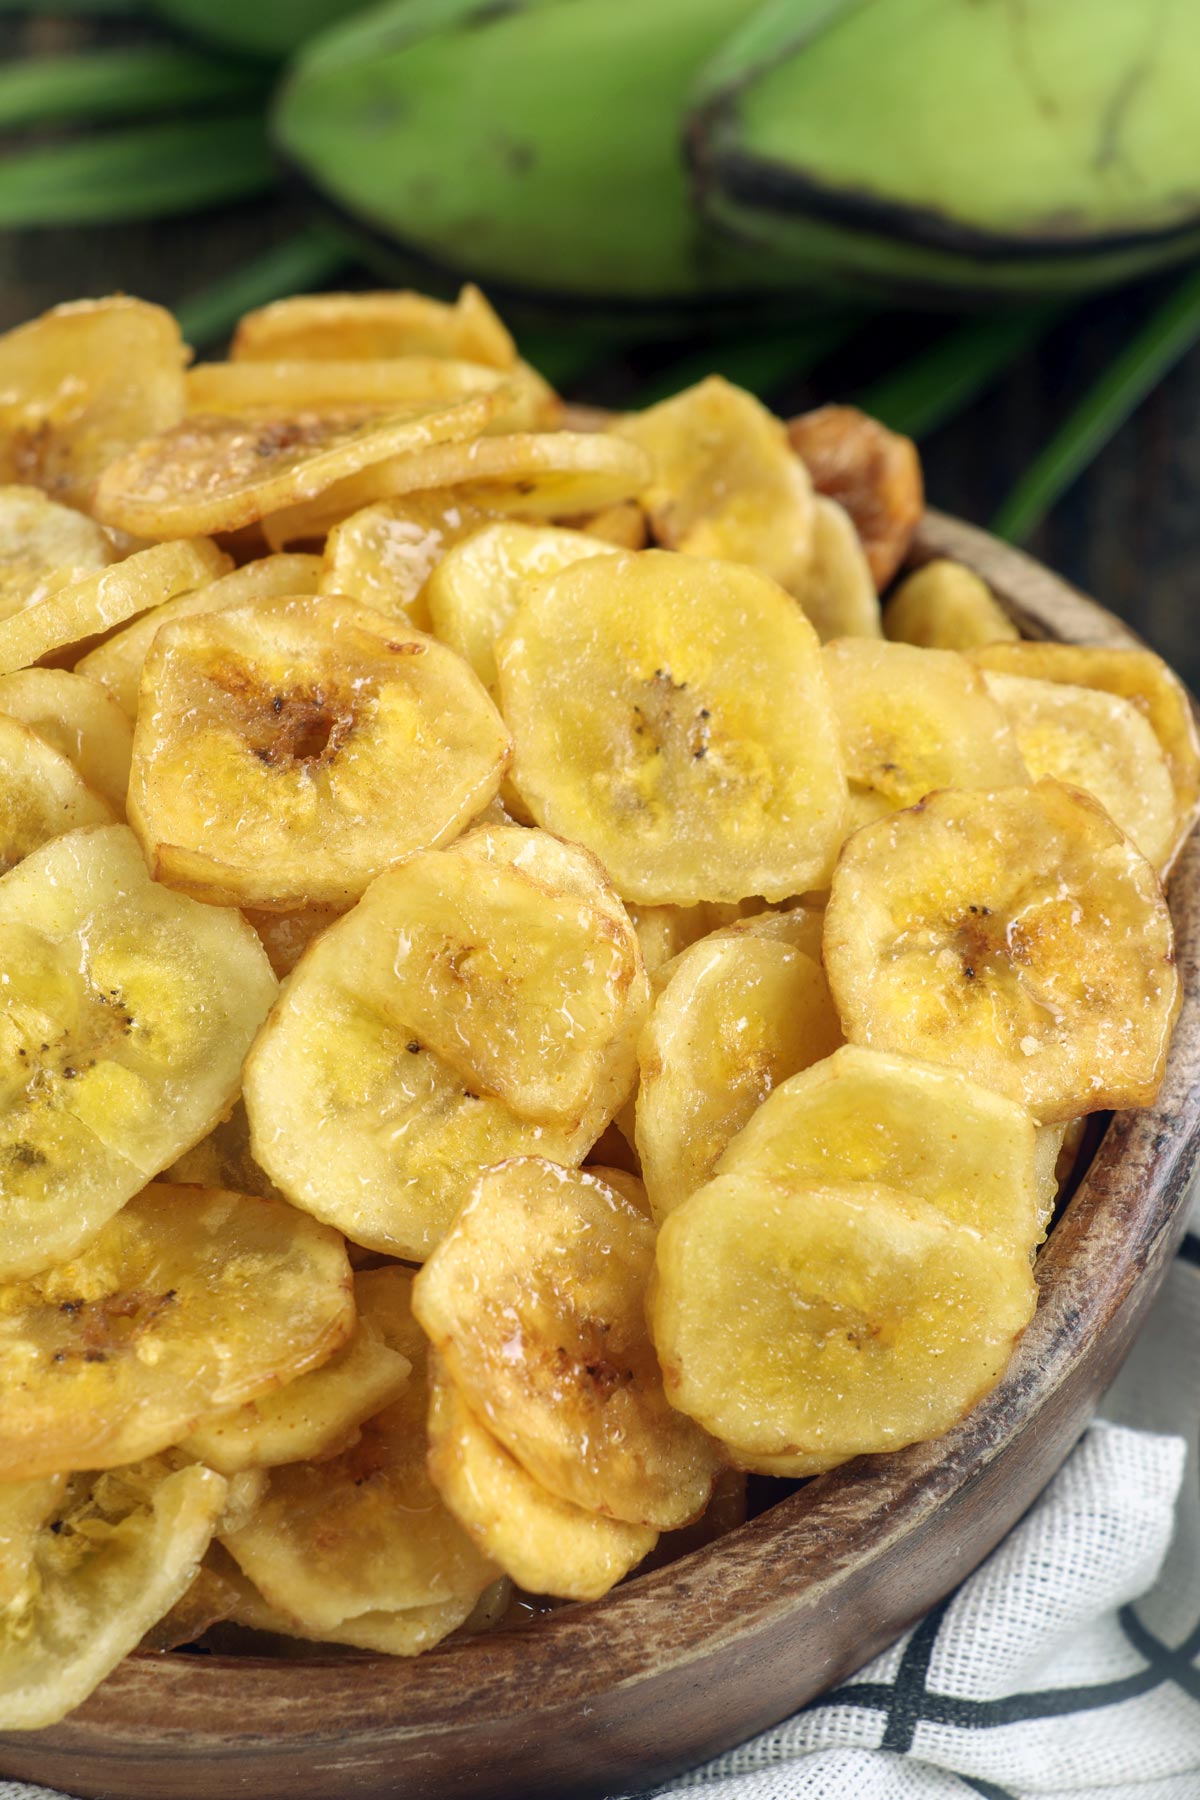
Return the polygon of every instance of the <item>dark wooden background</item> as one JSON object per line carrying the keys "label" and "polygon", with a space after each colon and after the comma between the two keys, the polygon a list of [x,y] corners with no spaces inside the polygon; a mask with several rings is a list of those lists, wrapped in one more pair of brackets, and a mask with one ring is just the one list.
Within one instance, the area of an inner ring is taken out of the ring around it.
{"label": "dark wooden background", "polygon": [[[1025,546],[1129,622],[1200,688],[1200,634],[1195,619],[1200,595],[1200,357],[1200,347],[1185,358],[1131,419]],[[929,497],[936,506],[984,524],[1077,398],[1113,358],[1168,284],[1159,282],[1097,298],[1079,309],[1012,367],[993,390],[924,444]],[[298,198],[285,195],[273,200],[160,224],[0,235],[0,329],[63,299],[121,289],[175,304],[299,227],[306,215]],[[929,322],[883,318],[802,386],[771,396],[780,406],[795,407],[851,394],[930,333]],[[142,35],[137,27],[0,18],[0,61],[99,40],[115,43]],[[687,347],[676,343],[600,371],[582,384],[575,397],[617,401],[636,392],[636,376]]]}

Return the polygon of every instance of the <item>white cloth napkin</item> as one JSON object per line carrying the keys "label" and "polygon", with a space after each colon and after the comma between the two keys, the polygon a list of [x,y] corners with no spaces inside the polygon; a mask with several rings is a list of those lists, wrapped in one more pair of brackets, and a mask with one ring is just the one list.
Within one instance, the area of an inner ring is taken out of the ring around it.
{"label": "white cloth napkin", "polygon": [[[956,1800],[1200,1800],[1200,1234],[1187,1238],[1146,1327],[1096,1422],[1034,1508],[981,1568],[906,1637],[834,1691],[776,1728],[656,1792],[662,1800]],[[0,1800],[59,1800],[47,1790],[0,1781]],[[1192,1220],[1200,1233],[1200,1198]]]}

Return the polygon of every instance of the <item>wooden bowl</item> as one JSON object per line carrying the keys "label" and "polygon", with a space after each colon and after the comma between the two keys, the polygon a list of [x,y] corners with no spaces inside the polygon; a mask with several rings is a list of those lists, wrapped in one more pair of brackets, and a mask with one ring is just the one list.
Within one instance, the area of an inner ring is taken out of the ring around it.
{"label": "wooden bowl", "polygon": [[[1123,1359],[1183,1233],[1185,1192],[1200,1146],[1200,843],[1193,837],[1170,883],[1185,997],[1157,1107],[1116,1117],[1039,1260],[1040,1307],[1000,1388],[942,1440],[856,1463],[811,1482],[730,1535],[591,1604],[569,1607],[522,1629],[460,1642],[413,1661],[135,1655],[124,1663],[71,1718],[49,1731],[0,1737],[0,1772],[83,1795],[138,1800],[225,1800],[243,1790],[259,1800],[325,1800],[393,1796],[400,1800],[514,1800],[618,1793],[663,1779],[773,1724],[863,1664],[975,1568],[1030,1505],[1068,1453]],[[913,560],[952,554],[987,577],[1027,635],[1113,646],[1137,642],[1121,624],[1024,556],[955,521],[929,514]]]}

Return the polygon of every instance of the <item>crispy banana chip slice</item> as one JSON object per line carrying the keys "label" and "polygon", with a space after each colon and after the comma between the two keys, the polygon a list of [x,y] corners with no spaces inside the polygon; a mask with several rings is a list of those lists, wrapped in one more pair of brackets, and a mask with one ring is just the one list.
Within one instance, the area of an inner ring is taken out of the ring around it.
{"label": "crispy banana chip slice", "polygon": [[233,359],[272,362],[293,359],[343,360],[386,359],[415,356],[461,359],[503,370],[513,367],[517,351],[510,335],[477,286],[465,284],[453,306],[412,291],[303,295],[277,301],[244,315],[235,332],[231,352]]}
{"label": "crispy banana chip slice", "polygon": [[240,419],[218,415],[194,415],[109,466],[97,486],[93,510],[102,522],[147,537],[178,538],[201,532],[238,530],[277,510],[307,500],[373,464],[456,439],[473,439],[495,417],[500,405],[498,391],[400,408],[385,417],[351,408],[338,412],[308,412]]}
{"label": "crispy banana chip slice", "polygon": [[452,547],[432,571],[425,592],[434,634],[465,658],[489,692],[495,692],[497,683],[495,646],[515,616],[527,582],[534,576],[553,574],[585,558],[615,553],[614,547],[581,532],[500,520],[481,528]]}
{"label": "crispy banana chip slice", "polygon": [[836,501],[851,516],[865,551],[877,591],[882,592],[903,562],[924,510],[924,485],[919,457],[914,443],[852,406],[828,405],[791,419],[788,426],[789,443],[804,463],[817,492]]}
{"label": "crispy banana chip slice", "polygon": [[791,587],[823,643],[844,636],[879,638],[882,633],[879,604],[871,571],[852,519],[836,501],[819,494],[815,501],[812,556],[806,575]]}
{"label": "crispy banana chip slice", "polygon": [[502,711],[515,739],[513,782],[538,823],[595,851],[625,898],[647,904],[735,901],[758,895],[778,900],[825,883],[842,834],[845,791],[836,727],[816,634],[782,589],[751,568],[650,551],[588,559],[529,585],[519,611],[497,649]]}
{"label": "crispy banana chip slice", "polygon": [[290,359],[269,362],[244,360],[198,364],[186,373],[188,410],[193,413],[226,415],[244,419],[263,413],[279,417],[299,413],[330,411],[343,413],[350,408],[369,408],[385,412],[407,407],[439,404],[481,391],[493,391],[506,380],[506,373],[479,363],[427,355],[368,360]]}
{"label": "crispy banana chip slice", "polygon": [[414,853],[452,840],[495,797],[509,757],[509,737],[491,701],[460,659],[434,640],[372,611],[330,598],[300,598],[177,619],[158,631],[144,667],[127,811],[155,874],[173,886],[212,902],[286,911],[308,904],[348,907],[379,873]]}
{"label": "crispy banana chip slice", "polygon": [[1162,871],[1170,858],[1176,839],[1177,817],[1175,793],[1166,757],[1149,722],[1132,702],[1102,690],[985,671],[986,689],[1011,720],[1022,757],[1032,778],[1052,777],[1090,793],[1156,868]]}
{"label": "crispy banana chip slice", "polygon": [[393,1346],[410,1361],[413,1373],[402,1395],[366,1423],[353,1447],[320,1463],[300,1463],[271,1471],[265,1497],[247,1523],[222,1539],[241,1569],[269,1603],[315,1632],[341,1627],[363,1615],[458,1605],[463,1619],[498,1572],[444,1506],[428,1474],[426,1344],[411,1314],[411,1273],[388,1267],[358,1277],[369,1310]]}
{"label": "crispy banana chip slice", "polygon": [[115,559],[111,540],[98,524],[73,508],[50,500],[37,488],[17,485],[0,487],[0,620],[24,609],[31,601],[103,568]]}
{"label": "crispy banana chip slice", "polygon": [[647,1010],[648,986],[632,926],[598,866],[583,850],[521,827],[488,827],[472,832],[445,851],[419,856],[376,882],[356,908],[322,935],[303,958],[246,1064],[245,1093],[256,1158],[288,1197],[370,1248],[419,1260],[438,1242],[481,1167],[517,1153],[543,1152],[565,1162],[579,1163],[633,1086],[636,1040]]}
{"label": "crispy banana chip slice", "polygon": [[720,1156],[778,1083],[828,1056],[843,1040],[839,1022],[822,968],[809,952],[812,941],[806,913],[769,915],[776,929],[768,934],[741,926],[715,933],[690,946],[663,974],[666,979],[638,1045],[640,1074],[636,1111],[636,1144],[654,1216],[659,1221],[710,1178]]}
{"label": "crispy banana chip slice", "polygon": [[720,1465],[713,1445],[667,1403],[644,1315],[645,1290],[654,1262],[654,1228],[636,1208],[594,1176],[527,1156],[484,1170],[458,1218],[414,1283],[413,1308],[470,1408],[534,1479],[563,1501],[637,1525],[668,1529],[684,1524],[704,1509]]}
{"label": "crispy banana chip slice", "polygon": [[1015,625],[994,597],[988,585],[968,567],[951,559],[935,559],[906,577],[889,600],[883,614],[883,629],[888,639],[921,647],[963,651],[1000,641],[1015,641],[1020,636]]}
{"label": "crispy banana chip slice", "polygon": [[1043,1123],[1105,1108],[1150,1104],[1157,1092],[1180,999],[1170,915],[1155,872],[1090,796],[1049,779],[1027,788],[932,794],[919,806],[856,833],[846,844],[834,875],[825,922],[825,963],[847,1037],[853,1042],[960,1068],[978,1082],[1023,1103]]}
{"label": "crispy banana chip slice", "polygon": [[892,1449],[937,1436],[966,1414],[1001,1378],[1017,1338],[1034,1312],[1036,1290],[1027,1254],[946,1219],[929,1204],[881,1185],[771,1181],[747,1172],[717,1176],[668,1217],[659,1235],[651,1323],[670,1401],[721,1441],[750,1457],[835,1459]]}
{"label": "crispy banana chip slice", "polygon": [[640,495],[658,544],[695,556],[741,562],[757,568],[792,592],[800,592],[809,578],[814,550],[815,504],[808,473],[790,450],[784,426],[748,392],[712,375],[691,388],[640,413],[621,418],[610,429],[640,447],[651,460],[654,473]]}
{"label": "crispy banana chip slice", "polygon": [[224,1500],[227,1482],[212,1470],[195,1465],[173,1469],[165,1463],[152,1461],[103,1473],[0,1485],[0,1730],[33,1730],[53,1725],[83,1701],[189,1589],[209,1543]]}
{"label": "crispy banana chip slice", "polygon": [[449,549],[485,522],[487,516],[476,508],[462,505],[454,493],[432,492],[363,508],[332,529],[325,544],[321,592],[346,596],[390,616],[402,618],[422,630],[432,630],[425,590],[432,571]]}
{"label": "crispy banana chip slice", "polygon": [[243,1059],[278,990],[264,953],[251,928],[238,915],[199,905],[151,882],[133,833],[121,825],[71,833],[36,851],[0,882],[0,979],[8,1000],[0,1024],[0,1276],[30,1275],[77,1252],[143,1184],[210,1129],[238,1093]]}
{"label": "crispy banana chip slice", "polygon": [[435,1355],[431,1360],[429,1431],[431,1477],[446,1504],[485,1555],[527,1591],[581,1601],[599,1598],[650,1554],[659,1536],[653,1528],[617,1520],[563,1501],[541,1486],[475,1416]]}
{"label": "crispy banana chip slice", "polygon": [[191,1582],[176,1602],[141,1638],[138,1649],[161,1653],[193,1643],[213,1627],[231,1619],[239,1604],[240,1594],[237,1587],[206,1562],[201,1564]]}
{"label": "crispy banana chip slice", "polygon": [[644,511],[637,501],[632,500],[615,504],[592,514],[568,521],[570,525],[619,549],[634,551],[646,548],[649,542],[648,522]]}
{"label": "crispy banana chip slice", "polygon": [[454,490],[460,504],[488,512],[560,519],[611,505],[636,495],[649,477],[650,463],[636,445],[610,437],[564,430],[477,437],[472,442],[448,442],[381,462],[324,490],[317,498],[274,512],[263,527],[274,549],[324,536],[333,526],[364,506],[433,491]]}
{"label": "crispy banana chip slice", "polygon": [[239,1097],[227,1117],[221,1121],[198,1143],[184,1152],[164,1173],[164,1179],[172,1183],[220,1189],[246,1195],[283,1199],[282,1195],[255,1162],[251,1153],[249,1125],[243,1100]]}
{"label": "crispy banana chip slice", "polygon": [[84,780],[120,817],[124,813],[132,751],[132,732],[126,714],[99,684],[81,675],[55,669],[31,668],[0,676],[0,713],[21,721],[70,761]]}
{"label": "crispy banana chip slice", "polygon": [[132,1198],[80,1256],[32,1279],[0,1287],[0,1371],[6,1401],[0,1423],[0,1482],[68,1470],[106,1468],[152,1455],[183,1437],[196,1422],[255,1398],[328,1359],[351,1334],[355,1317],[349,1267],[341,1237],[282,1202],[159,1183]]}
{"label": "crispy banana chip slice", "polygon": [[317,593],[322,569],[319,557],[296,554],[266,556],[231,570],[151,609],[83,657],[76,665],[76,672],[102,684],[131,722],[136,722],[143,664],[159,629],[174,619]]}
{"label": "crispy banana chip slice", "polygon": [[852,788],[880,795],[891,807],[906,808],[936,789],[998,787],[1018,784],[1027,778],[1014,730],[999,703],[990,698],[979,673],[960,655],[896,644],[845,638],[825,647],[823,657],[839,726],[846,768]]}
{"label": "crispy banana chip slice", "polygon": [[949,1219],[1029,1254],[1044,1231],[1045,1153],[1033,1120],[1023,1106],[975,1083],[957,1070],[856,1046],[844,1046],[823,1061],[781,1083],[728,1146],[718,1164],[718,1172],[803,1184],[824,1182],[877,1184],[914,1195]]}
{"label": "crispy banana chip slice", "polygon": [[0,480],[30,484],[71,505],[88,509],[101,471],[145,437],[173,427],[184,414],[184,369],[188,354],[175,319],[165,309],[124,295],[59,306],[0,338]]}
{"label": "crispy banana chip slice", "polygon": [[466,1598],[392,1611],[373,1610],[358,1614],[338,1625],[308,1626],[288,1612],[268,1602],[219,1542],[208,1551],[211,1564],[232,1591],[232,1608],[227,1615],[230,1623],[266,1636],[270,1640],[256,1653],[276,1655],[299,1652],[290,1640],[319,1645],[343,1645],[387,1655],[414,1656],[429,1650],[455,1630],[466,1627],[501,1583],[493,1583],[476,1602]]}
{"label": "crispy banana chip slice", "polygon": [[985,670],[1096,689],[1129,700],[1148,719],[1167,757],[1176,796],[1178,819],[1175,854],[1192,828],[1200,805],[1200,735],[1190,695],[1175,673],[1151,650],[1140,648],[1125,649],[1033,642],[1014,644],[993,644],[974,653],[973,660]]}
{"label": "crispy banana chip slice", "polygon": [[77,828],[112,824],[113,809],[87,785],[71,761],[30,728],[0,711],[0,875],[6,874],[36,849]]}
{"label": "crispy banana chip slice", "polygon": [[50,654],[84,642],[221,575],[230,568],[230,559],[205,537],[157,545],[134,553],[121,562],[50,592],[35,591],[21,610],[0,621],[0,675],[21,669]]}

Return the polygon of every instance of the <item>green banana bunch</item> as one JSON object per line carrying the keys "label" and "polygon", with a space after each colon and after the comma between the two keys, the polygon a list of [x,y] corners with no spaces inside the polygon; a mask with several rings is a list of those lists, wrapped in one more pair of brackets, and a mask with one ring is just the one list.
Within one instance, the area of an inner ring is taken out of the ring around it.
{"label": "green banana bunch", "polygon": [[[913,293],[938,302],[1083,290],[1195,254],[1200,248],[1200,13],[1196,0],[771,0],[391,0],[304,44],[276,100],[274,141],[322,196],[368,229],[374,242],[471,274],[504,290],[636,306],[793,291]],[[173,11],[209,11],[211,0],[170,0]]]}

